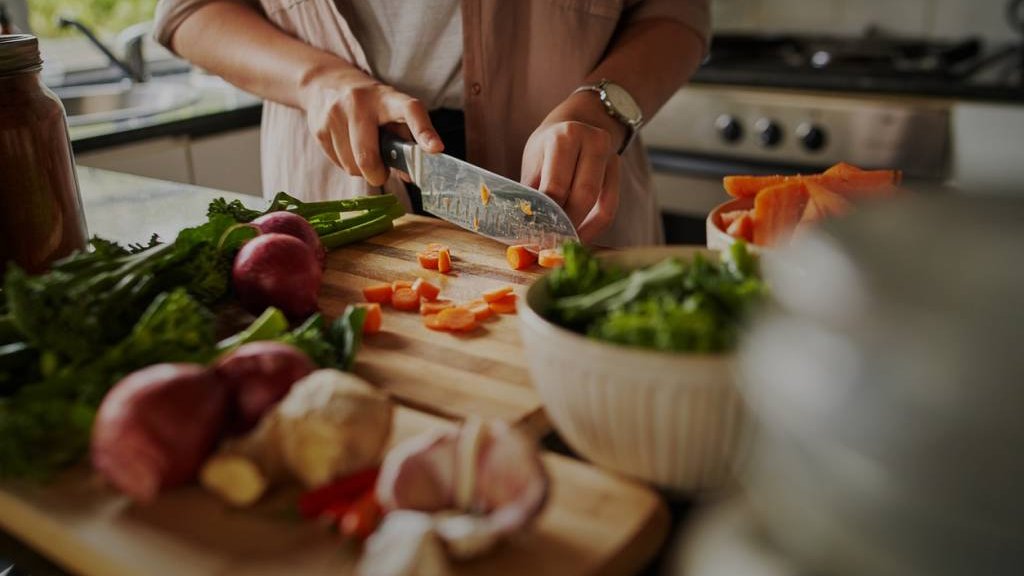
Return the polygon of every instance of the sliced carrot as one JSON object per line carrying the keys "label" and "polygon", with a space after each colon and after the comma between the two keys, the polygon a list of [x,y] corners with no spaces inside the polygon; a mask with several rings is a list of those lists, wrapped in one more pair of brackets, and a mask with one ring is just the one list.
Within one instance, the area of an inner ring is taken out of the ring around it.
{"label": "sliced carrot", "polygon": [[419,309],[420,303],[420,298],[416,291],[409,288],[400,288],[393,293],[392,298],[392,304],[395,309],[403,311],[415,311]]}
{"label": "sliced carrot", "polygon": [[431,314],[423,317],[423,323],[428,329],[440,331],[447,331],[448,329],[445,325],[440,322],[439,318],[439,314]]}
{"label": "sliced carrot", "polygon": [[385,304],[389,303],[392,295],[393,289],[391,284],[375,284],[363,288],[362,290],[364,297],[367,302]]}
{"label": "sliced carrot", "polygon": [[832,191],[848,197],[857,199],[890,195],[896,191],[902,180],[902,172],[895,170],[883,170],[867,171],[846,163],[841,162],[827,169],[815,183],[822,185]]}
{"label": "sliced carrot", "polygon": [[808,194],[808,202],[803,214],[802,221],[814,221],[833,216],[842,216],[848,214],[852,209],[851,203],[843,196],[819,184],[812,182],[806,182],[805,186]]}
{"label": "sliced carrot", "polygon": [[483,300],[488,303],[496,301],[512,293],[514,289],[510,286],[504,286],[496,289],[484,292],[482,295]]}
{"label": "sliced carrot", "polygon": [[443,248],[438,252],[437,270],[443,274],[449,273],[452,269],[451,256],[450,252],[447,248]]}
{"label": "sliced carrot", "polygon": [[530,251],[526,245],[515,245],[507,247],[506,254],[507,262],[512,269],[517,270],[521,270],[531,267],[536,261],[537,257],[535,253]]}
{"label": "sliced carrot", "polygon": [[788,179],[797,179],[801,176],[788,176],[777,175],[773,176],[728,176],[723,179],[723,184],[726,191],[729,195],[738,198],[745,198],[754,197],[761,191],[770,187],[785,183]]}
{"label": "sliced carrot", "polygon": [[735,210],[721,213],[720,216],[722,226],[728,228],[734,222],[742,216],[747,213],[747,210],[744,210]]}
{"label": "sliced carrot", "polygon": [[808,201],[808,196],[805,185],[799,181],[794,181],[771,187],[759,193],[755,199],[753,237],[754,243],[763,246],[773,246],[793,233],[802,216]]}
{"label": "sliced carrot", "polygon": [[493,312],[500,314],[516,314],[516,301],[517,299],[516,294],[512,293],[505,296],[498,300],[489,303],[489,306]]}
{"label": "sliced carrot", "polygon": [[812,182],[826,187],[833,191],[851,197],[860,198],[892,194],[903,178],[900,171],[886,170],[866,171],[845,163],[840,163],[828,169],[823,174],[780,176],[727,176],[723,181],[726,192],[735,197],[742,198],[754,197],[767,188],[783,184],[797,182]]}
{"label": "sliced carrot", "polygon": [[434,251],[425,251],[416,255],[419,263],[422,268],[430,270],[438,270],[438,265],[439,253]]}
{"label": "sliced carrot", "polygon": [[420,314],[426,316],[436,314],[443,310],[454,306],[454,303],[448,300],[441,300],[437,301],[421,301],[419,310]]}
{"label": "sliced carrot", "polygon": [[484,320],[494,315],[494,311],[492,310],[487,302],[481,299],[482,300],[475,300],[465,305],[466,308],[473,312],[478,322]]}
{"label": "sliced carrot", "polygon": [[400,289],[405,288],[411,288],[413,284],[413,281],[401,280],[397,280],[391,283],[392,289],[392,293]]}
{"label": "sliced carrot", "polygon": [[374,334],[380,331],[382,324],[382,311],[380,303],[368,303],[358,305],[366,310],[366,314],[363,325],[363,334]]}
{"label": "sliced carrot", "polygon": [[748,242],[753,242],[754,220],[749,211],[743,211],[744,213],[734,220],[728,227],[727,232],[732,237],[744,240]]}
{"label": "sliced carrot", "polygon": [[547,249],[541,251],[538,255],[538,264],[543,267],[548,268],[552,268],[561,267],[564,263],[564,258],[561,252],[556,249]]}
{"label": "sliced carrot", "polygon": [[429,301],[436,301],[440,292],[440,288],[421,278],[419,278],[412,284],[411,289],[417,292],[420,297]]}
{"label": "sliced carrot", "polygon": [[448,329],[454,331],[469,331],[477,327],[477,321],[474,313],[467,309],[462,307],[453,307],[443,310],[438,313],[437,321]]}

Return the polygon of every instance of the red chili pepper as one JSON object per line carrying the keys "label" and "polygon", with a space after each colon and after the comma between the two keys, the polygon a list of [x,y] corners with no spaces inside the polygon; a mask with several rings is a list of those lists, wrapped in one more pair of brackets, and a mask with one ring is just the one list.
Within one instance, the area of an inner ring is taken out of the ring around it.
{"label": "red chili pepper", "polygon": [[342,535],[360,541],[364,541],[372,534],[379,524],[383,515],[383,512],[374,492],[370,491],[352,505],[350,509],[342,516],[339,528]]}
{"label": "red chili pepper", "polygon": [[370,468],[336,480],[321,487],[303,493],[300,497],[298,505],[300,513],[304,518],[313,519],[321,516],[329,509],[345,508],[339,511],[337,517],[342,517],[344,511],[368,492],[372,492],[376,482],[379,468]]}

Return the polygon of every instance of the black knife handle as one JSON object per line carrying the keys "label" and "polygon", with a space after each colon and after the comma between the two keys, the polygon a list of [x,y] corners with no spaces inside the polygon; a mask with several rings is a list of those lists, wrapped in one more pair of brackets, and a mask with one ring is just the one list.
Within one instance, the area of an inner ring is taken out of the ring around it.
{"label": "black knife handle", "polygon": [[381,155],[383,161],[386,166],[408,173],[410,170],[407,162],[407,158],[411,157],[414,144],[402,140],[387,130],[381,130],[379,139]]}

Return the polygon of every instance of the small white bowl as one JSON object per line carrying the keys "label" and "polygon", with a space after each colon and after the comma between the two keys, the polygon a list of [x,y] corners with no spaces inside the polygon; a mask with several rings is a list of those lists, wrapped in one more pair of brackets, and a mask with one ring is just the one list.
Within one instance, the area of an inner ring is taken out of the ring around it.
{"label": "small white bowl", "polygon": [[[737,198],[718,205],[709,214],[706,221],[706,243],[708,248],[714,250],[725,250],[737,240],[728,234],[721,218],[721,214],[732,211],[753,209],[755,201],[751,198]],[[762,249],[749,243],[748,245],[752,252],[757,252]]]}
{"label": "small white bowl", "polygon": [[[731,354],[668,353],[624,346],[593,340],[547,321],[540,313],[550,301],[545,280],[533,283],[519,312],[521,332],[531,377],[554,427],[574,450],[602,467],[679,492],[691,492],[721,487],[729,477],[743,411],[734,383]],[[605,259],[628,269],[650,265],[670,256],[691,259],[697,252],[714,259],[717,254],[698,247],[660,247],[628,250],[604,255]]]}

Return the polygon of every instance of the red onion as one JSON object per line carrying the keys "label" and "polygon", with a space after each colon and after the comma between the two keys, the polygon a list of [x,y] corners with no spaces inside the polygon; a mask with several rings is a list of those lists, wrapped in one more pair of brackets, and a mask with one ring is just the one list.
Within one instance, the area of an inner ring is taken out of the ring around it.
{"label": "red onion", "polygon": [[264,414],[288,393],[294,383],[317,368],[307,355],[293,346],[279,342],[269,341],[247,343],[220,359],[213,368],[218,377],[226,383],[232,392],[235,418],[233,432],[244,432],[252,428]]}
{"label": "red onion", "polygon": [[278,211],[266,214],[252,221],[262,234],[279,233],[295,237],[304,242],[312,251],[318,262],[323,266],[325,260],[326,252],[316,232],[306,219],[296,214],[283,211]]}
{"label": "red onion", "polygon": [[293,320],[304,318],[317,311],[317,297],[322,276],[322,270],[313,253],[305,243],[295,237],[277,233],[263,234],[248,242],[241,248],[235,259],[232,272],[233,286],[243,305],[255,314],[261,313],[269,306],[277,307]]}
{"label": "red onion", "polygon": [[197,364],[158,364],[137,371],[120,380],[106,395],[96,415],[91,438],[91,455],[94,468],[117,489],[138,501],[147,502],[153,499],[160,490],[182,484],[193,479],[202,463],[213,450],[225,422],[227,410],[227,390],[212,372]]}

